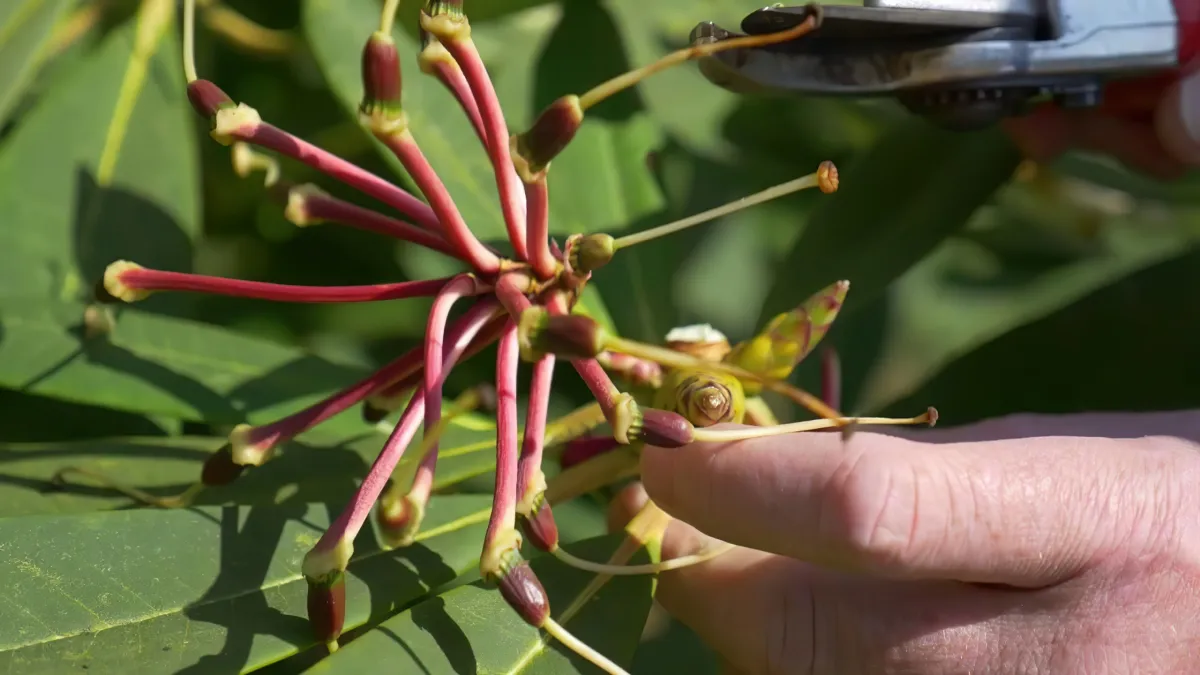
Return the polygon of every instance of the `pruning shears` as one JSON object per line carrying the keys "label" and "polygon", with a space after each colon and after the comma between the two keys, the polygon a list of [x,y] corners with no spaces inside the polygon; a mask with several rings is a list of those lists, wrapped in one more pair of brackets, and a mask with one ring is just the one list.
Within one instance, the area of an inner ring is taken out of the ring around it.
{"label": "pruning shears", "polygon": [[[740,34],[707,22],[699,23],[690,34],[693,46],[739,37],[773,33],[795,27],[816,10],[822,19],[818,30],[795,40],[767,46],[723,51],[699,58],[700,71],[714,84],[738,93],[895,98],[910,110],[948,128],[978,128],[1027,111],[1031,105],[1048,100],[1065,107],[1137,107],[1128,94],[1172,80],[1200,62],[1200,0],[865,0],[864,5],[777,5],[755,10],[742,20]],[[1118,97],[1113,87],[1129,89]]]}

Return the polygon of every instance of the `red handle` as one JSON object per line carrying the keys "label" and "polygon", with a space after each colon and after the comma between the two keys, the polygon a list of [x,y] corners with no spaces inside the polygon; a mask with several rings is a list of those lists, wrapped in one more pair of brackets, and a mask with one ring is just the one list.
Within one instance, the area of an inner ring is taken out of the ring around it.
{"label": "red handle", "polygon": [[1168,88],[1176,82],[1182,74],[1200,69],[1200,0],[1172,0],[1178,25],[1178,69],[1145,77],[1113,81],[1105,86],[1101,109],[1112,115],[1126,118],[1149,120],[1153,115],[1156,107]]}
{"label": "red handle", "polygon": [[1197,66],[1197,57],[1200,53],[1200,0],[1172,0],[1177,18],[1179,47],[1178,51],[1179,61],[1182,67],[1189,70]]}

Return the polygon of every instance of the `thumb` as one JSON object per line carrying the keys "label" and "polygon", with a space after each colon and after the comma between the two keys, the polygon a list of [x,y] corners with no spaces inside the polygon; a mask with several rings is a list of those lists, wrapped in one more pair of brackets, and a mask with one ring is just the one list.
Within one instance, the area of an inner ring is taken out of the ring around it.
{"label": "thumb", "polygon": [[1155,121],[1156,130],[1163,145],[1176,159],[1190,166],[1200,167],[1200,70],[1180,79],[1171,86],[1157,107]]}
{"label": "thumb", "polygon": [[645,447],[641,462],[642,480],[649,497],[674,517],[717,539],[834,568],[902,578],[950,579],[1035,587],[1058,583],[1096,561],[1103,551],[1130,545],[1135,537],[1155,538],[1170,530],[1168,515],[1178,508],[1164,502],[1185,493],[1177,484],[1194,462],[1194,450],[1186,444],[1164,439],[1121,440],[1071,437],[1021,438],[1001,441],[930,444],[865,432],[844,441],[836,434],[793,434],[721,444],[697,444],[677,449]]}

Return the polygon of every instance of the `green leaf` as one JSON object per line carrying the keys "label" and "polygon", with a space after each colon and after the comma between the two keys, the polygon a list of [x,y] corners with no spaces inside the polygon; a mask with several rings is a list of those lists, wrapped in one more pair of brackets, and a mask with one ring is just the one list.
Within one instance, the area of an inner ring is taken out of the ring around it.
{"label": "green leaf", "polygon": [[[0,519],[0,539],[4,544],[0,577],[8,599],[0,609],[0,666],[12,673],[61,673],[65,667],[78,672],[247,672],[314,645],[305,608],[307,585],[299,571],[302,559],[331,520],[329,507],[289,498],[273,505],[163,511],[151,509]],[[369,527],[360,534],[347,576],[347,629],[384,616],[436,587],[449,582],[477,564],[491,497],[461,494],[433,499],[418,543],[403,550],[382,551]]]}
{"label": "green leaf", "polygon": [[[0,211],[6,215],[0,235],[0,294],[70,299],[86,295],[111,261],[124,258],[157,268],[186,271],[192,267],[190,237],[199,230],[199,190],[195,128],[187,105],[170,0],[144,3],[138,17],[115,29],[87,59],[55,84],[23,119],[0,150]],[[147,308],[182,306],[165,297],[154,298]]]}
{"label": "green leaf", "polygon": [[822,199],[791,251],[778,266],[774,286],[765,301],[760,322],[789,309],[819,289],[841,278],[851,281],[851,288],[843,315],[871,301],[894,280],[968,222],[971,216],[1010,178],[1020,159],[1014,145],[1000,130],[966,133],[942,130],[918,118],[908,119],[891,129],[878,144],[847,167],[842,167],[839,191]]}
{"label": "green leaf", "polygon": [[[306,672],[313,674],[367,672],[382,662],[399,672],[420,672],[429,675],[468,673],[595,673],[598,669],[520,619],[495,589],[477,582],[425,601],[371,630]],[[568,631],[616,663],[627,667],[632,661],[652,600],[652,575],[613,577],[579,613],[564,625]],[[549,556],[539,556],[530,563],[546,589],[555,618],[595,576],[572,568]],[[578,556],[596,560],[607,560],[623,538],[624,534],[594,538],[566,548]],[[646,559],[644,549],[629,562],[636,564]]]}
{"label": "green leaf", "polygon": [[0,71],[0,128],[4,125],[8,116],[35,75],[44,48],[49,41],[57,21],[73,3],[68,0],[10,0],[0,10],[0,64],[4,64]]}
{"label": "green leaf", "polygon": [[[268,421],[306,405],[366,374],[366,369],[331,362],[287,347],[252,338],[211,325],[121,308],[114,331],[105,339],[82,340],[79,330],[84,308],[80,303],[0,297],[0,386],[68,401],[217,424]],[[357,411],[347,411],[343,416],[357,416]]]}
{"label": "green leaf", "polygon": [[[949,240],[899,280],[891,291],[886,347],[870,371],[858,409],[876,412],[907,396],[957,361],[1009,332],[1060,312],[1070,312],[1075,303],[1104,287],[1170,259],[1195,246],[1198,237],[1187,226],[1198,218],[1179,213],[1174,227],[1155,226],[1155,214],[1110,219],[1090,243],[1092,247],[1071,260],[1052,259],[1044,251],[1019,254],[1006,247],[998,250],[967,239]],[[1008,208],[1014,201],[1008,193],[998,206],[982,213],[976,230],[981,234],[1009,228],[1015,218]],[[950,408],[977,395],[973,389],[949,399],[929,400],[923,404]],[[997,378],[1018,364],[997,364]],[[1113,335],[1113,327],[1096,326],[1097,333]]]}
{"label": "green leaf", "polygon": [[[588,119],[565,151],[555,161],[550,176],[551,232],[559,235],[600,230],[616,231],[640,216],[662,208],[662,199],[644,162],[646,153],[659,142],[659,131],[647,116],[639,114],[622,120]],[[484,150],[454,98],[433,78],[420,73],[417,66],[418,43],[408,33],[395,32],[404,78],[404,103],[414,137],[450,191],[465,219],[479,237],[492,240],[505,237],[494,176]],[[573,68],[583,54],[552,47],[552,42],[570,49],[570,40],[555,40],[556,31],[582,29],[575,13],[598,11],[588,3],[541,6],[473,27],[472,35],[488,67],[512,133],[520,133],[539,111],[532,106],[543,62],[551,69]],[[350,115],[356,115],[361,93],[360,55],[366,39],[379,23],[379,4],[370,0],[307,0],[304,5],[304,25],[315,55],[330,86]],[[400,165],[380,143],[374,143],[399,176],[406,175]],[[592,83],[578,83],[580,90]],[[555,96],[573,92],[556,91]]]}
{"label": "green leaf", "polygon": [[[1180,291],[1200,283],[1197,272],[1200,256],[1194,245],[1170,249],[1134,240],[1146,237],[1147,232],[1129,231],[1126,236],[1131,250],[1105,274],[1095,264],[1071,271],[1068,279],[1059,279],[1055,290],[1051,290],[1052,278],[1028,286],[1019,293],[1032,304],[1039,295],[1075,296],[1032,316],[1027,323],[995,335],[946,364],[919,387],[888,406],[883,414],[934,405],[951,425],[1017,412],[1061,413],[1110,410],[1119,411],[1189,409],[1200,405],[1196,388],[1200,359],[1194,337],[1200,329],[1200,313],[1193,303],[1179,302]],[[975,292],[983,301],[980,312],[1001,308],[987,301],[986,292]]]}
{"label": "green leaf", "polygon": [[[187,436],[179,437],[117,437],[77,441],[0,443],[0,516],[78,512],[135,506],[138,502],[85,476],[70,475],[68,488],[56,489],[50,481],[62,469],[69,466],[108,476],[155,496],[163,497],[181,493],[198,479],[203,462],[227,441],[219,437]],[[386,442],[386,435],[364,425],[355,436],[341,438],[322,427],[282,446],[278,455],[264,466],[251,469],[229,485],[204,490],[194,501],[199,505],[269,505],[298,494],[306,503],[347,497],[356,481],[364,477]],[[443,435],[434,487],[441,490],[495,470],[495,428],[489,420],[460,417],[448,425]],[[416,451],[422,435],[419,430],[393,474],[393,480],[407,486],[420,459]]]}

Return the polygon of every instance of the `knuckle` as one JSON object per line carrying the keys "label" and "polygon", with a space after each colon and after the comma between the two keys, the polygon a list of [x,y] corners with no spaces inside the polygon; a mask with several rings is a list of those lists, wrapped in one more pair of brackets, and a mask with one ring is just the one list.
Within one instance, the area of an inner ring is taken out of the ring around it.
{"label": "knuckle", "polygon": [[828,499],[831,508],[823,526],[826,535],[846,548],[846,552],[862,564],[872,568],[894,565],[910,555],[916,533],[918,492],[918,476],[908,462],[897,462],[891,453],[861,453],[849,459],[832,479]]}

